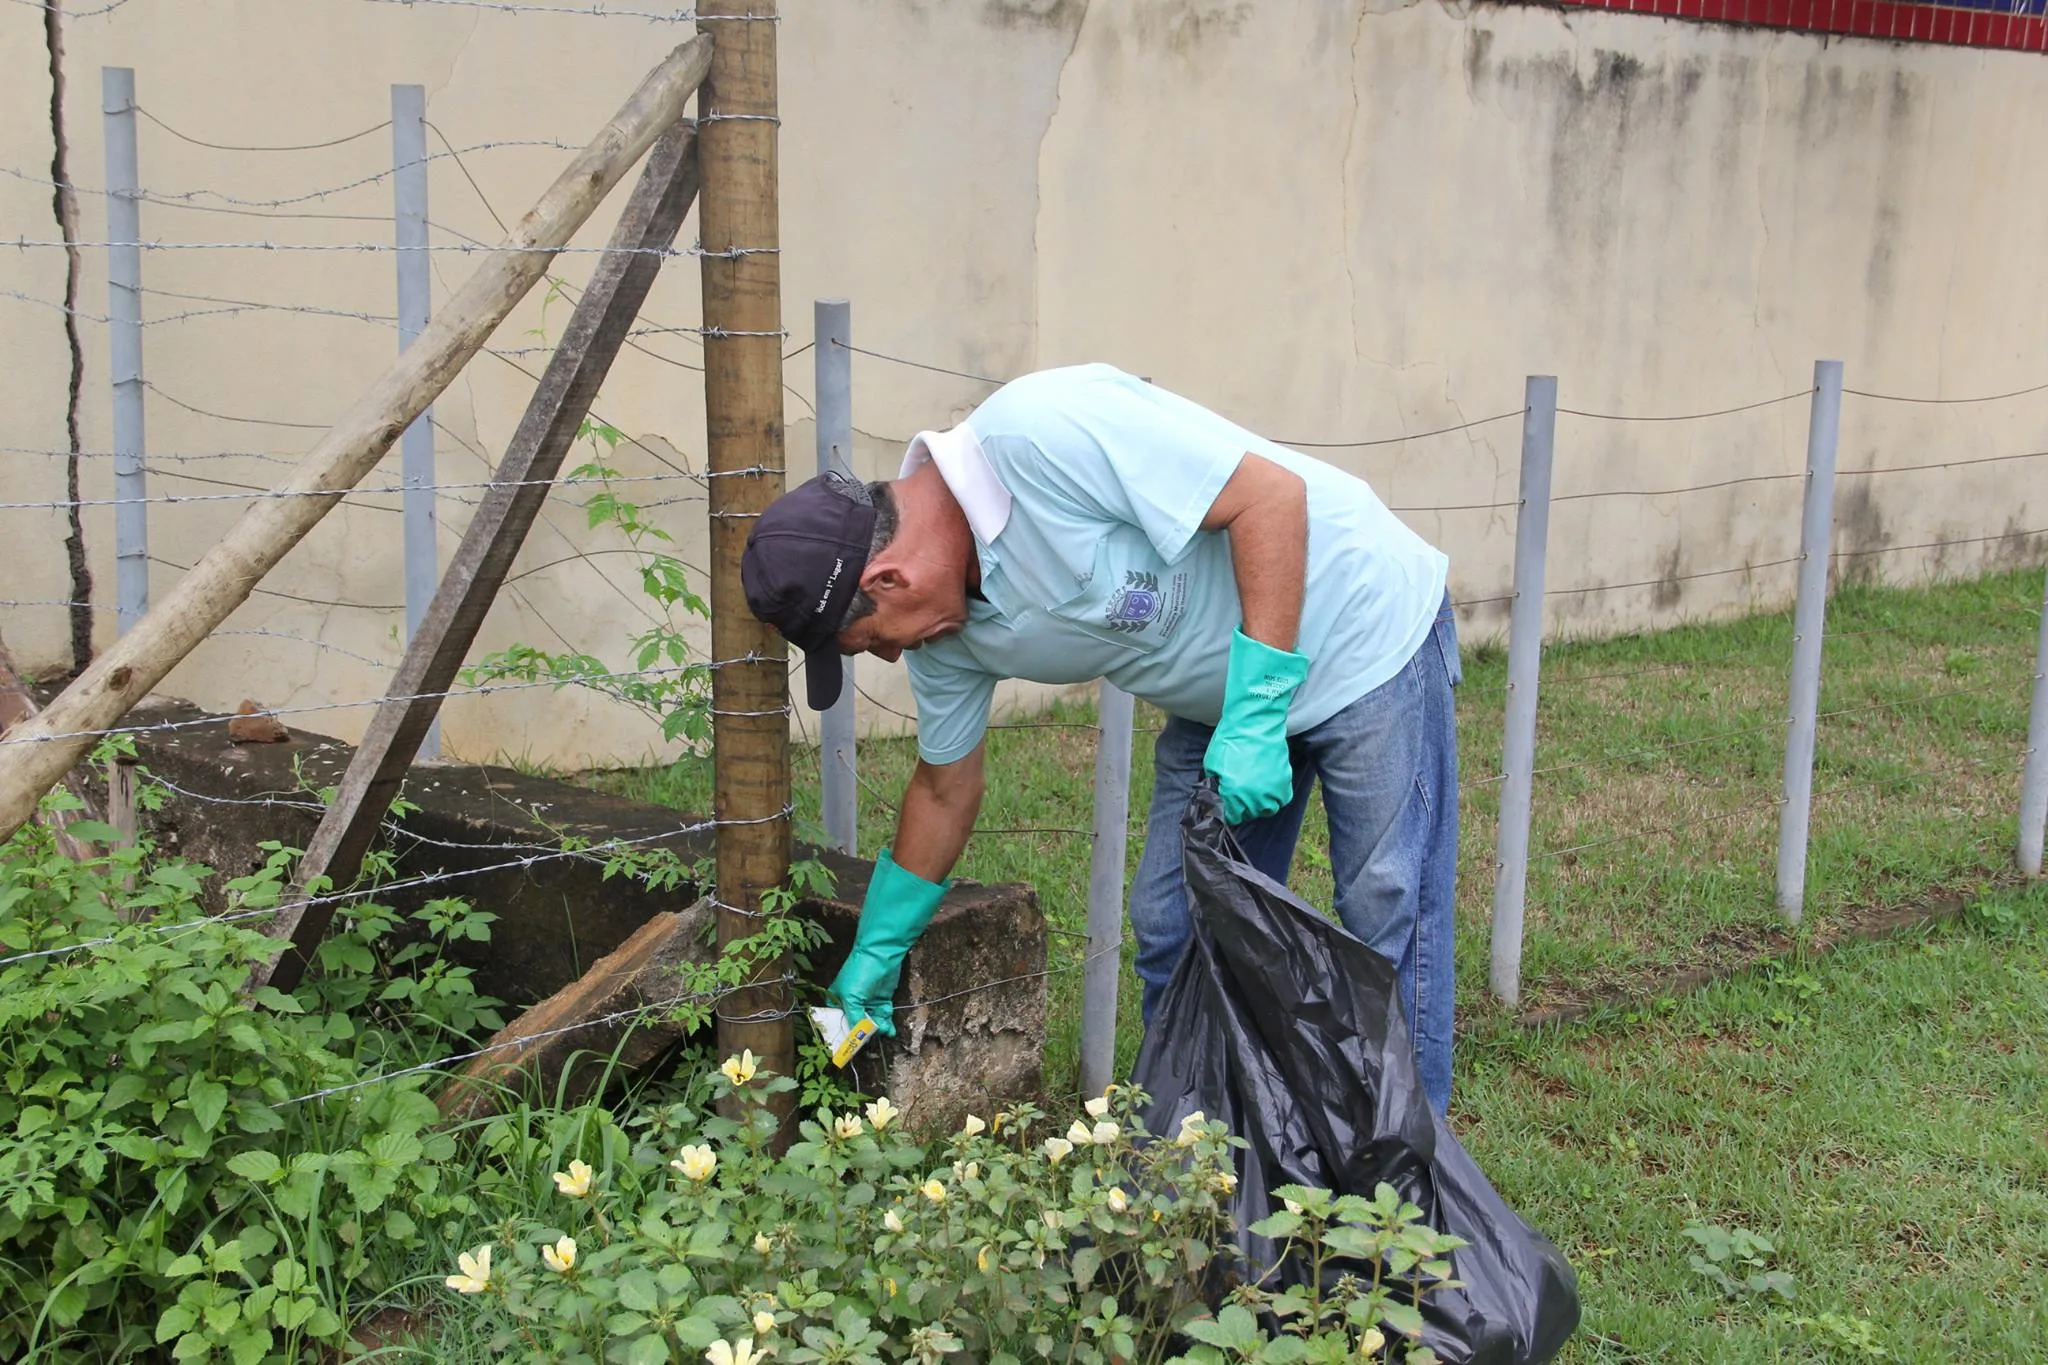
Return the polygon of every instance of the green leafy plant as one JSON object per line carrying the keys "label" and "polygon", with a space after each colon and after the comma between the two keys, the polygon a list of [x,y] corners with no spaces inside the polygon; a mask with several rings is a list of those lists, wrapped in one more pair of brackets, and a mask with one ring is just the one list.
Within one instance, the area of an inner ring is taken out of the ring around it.
{"label": "green leafy plant", "polygon": [[363,904],[299,992],[250,987],[251,971],[282,947],[258,929],[281,895],[295,852],[276,845],[258,872],[226,882],[226,913],[209,918],[199,904],[209,870],[156,856],[146,842],[120,848],[113,829],[80,820],[70,832],[106,846],[99,856],[73,861],[42,826],[28,825],[0,848],[0,1268],[10,1292],[0,1307],[0,1356],[16,1360],[128,1359],[160,1346],[176,1361],[294,1359],[306,1345],[343,1341],[351,1298],[395,1284],[426,1248],[430,1221],[473,1216],[469,1192],[447,1166],[456,1153],[419,1075],[381,1076],[431,1057],[454,1035],[491,1024],[495,1011],[438,952],[451,938],[487,936],[489,918],[447,901],[419,911],[420,942],[380,955],[376,946],[395,912]]}
{"label": "green leafy plant", "polygon": [[622,472],[607,462],[624,435],[611,425],[586,417],[577,437],[590,443],[594,458],[570,471],[569,479],[596,481],[601,487],[584,502],[589,527],[612,526],[638,554],[642,593],[660,609],[654,624],[631,639],[631,668],[618,668],[589,653],[575,650],[551,651],[520,643],[487,657],[464,671],[465,682],[473,686],[507,679],[583,687],[639,709],[659,724],[664,740],[700,742],[710,737],[710,664],[693,660],[691,644],[676,623],[676,612],[708,620],[710,606],[690,585],[687,565],[659,547],[674,544],[669,532],[643,518],[641,505],[620,493],[615,482]]}
{"label": "green leafy plant", "polygon": [[1814,1317],[1794,1317],[1789,1321],[1821,1342],[1835,1355],[1849,1354],[1866,1359],[1891,1359],[1891,1353],[1880,1341],[1877,1325],[1870,1320],[1831,1312],[1824,1312]]}
{"label": "green leafy plant", "polygon": [[[1029,1105],[981,1119],[928,1146],[910,1137],[886,1097],[857,1112],[817,1111],[781,1157],[766,1100],[795,1086],[739,1055],[625,1127],[602,1109],[495,1124],[483,1142],[501,1158],[504,1174],[479,1181],[485,1198],[501,1191],[508,1216],[460,1258],[446,1282],[492,1350],[523,1360],[651,1363],[703,1359],[749,1365],[767,1355],[792,1365],[864,1365],[955,1356],[990,1361],[1292,1361],[1372,1358],[1421,1331],[1420,1299],[1450,1284],[1448,1254],[1461,1243],[1422,1227],[1419,1212],[1384,1186],[1372,1200],[1293,1188],[1261,1230],[1281,1246],[1277,1265],[1252,1274],[1237,1264],[1228,1212],[1236,1139],[1196,1114],[1171,1138],[1153,1139],[1138,1122],[1145,1096],[1126,1087],[1093,1101],[1064,1130]],[[1260,1288],[1289,1259],[1313,1269],[1310,1289],[1271,1294]],[[1212,1313],[1206,1297],[1226,1271],[1240,1275],[1233,1299]],[[528,1214],[537,1180],[551,1181],[556,1198],[544,1216]],[[543,1175],[534,1158],[545,1151],[563,1164]],[[1412,1346],[1404,1358],[1422,1365],[1430,1353]],[[1269,1336],[1258,1315],[1287,1324]]]}
{"label": "green leafy plant", "polygon": [[1732,1301],[1773,1297],[1786,1302],[1794,1297],[1796,1285],[1793,1275],[1771,1265],[1776,1253],[1773,1243],[1763,1236],[1740,1227],[1729,1229],[1718,1225],[1693,1222],[1684,1227],[1684,1235],[1701,1249],[1687,1258],[1693,1271],[1707,1279]]}

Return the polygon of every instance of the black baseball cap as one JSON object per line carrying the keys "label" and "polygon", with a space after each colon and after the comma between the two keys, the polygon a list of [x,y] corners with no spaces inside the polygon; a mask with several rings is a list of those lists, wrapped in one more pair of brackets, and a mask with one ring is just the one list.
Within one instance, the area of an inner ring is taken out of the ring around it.
{"label": "black baseball cap", "polygon": [[857,590],[868,559],[876,515],[862,484],[835,473],[814,478],[780,496],[759,518],[748,539],[741,566],[743,589],[753,615],[774,627],[790,643],[804,651],[807,674],[807,699],[812,710],[825,711],[838,701],[843,687],[843,666],[837,643],[838,629]]}

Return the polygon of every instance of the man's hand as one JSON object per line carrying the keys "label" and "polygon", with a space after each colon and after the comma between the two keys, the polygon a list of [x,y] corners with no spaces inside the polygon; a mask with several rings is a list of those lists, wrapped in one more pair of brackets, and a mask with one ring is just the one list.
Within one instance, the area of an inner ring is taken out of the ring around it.
{"label": "man's hand", "polygon": [[978,747],[964,759],[943,767],[920,763],[904,794],[895,844],[878,862],[862,907],[854,948],[827,992],[827,1001],[843,1009],[850,1025],[864,1016],[873,1019],[880,1033],[893,1035],[893,1001],[904,959],[930,923],[946,888],[947,878],[971,834],[984,790],[984,747]]}
{"label": "man's hand", "polygon": [[1216,777],[1226,820],[1233,826],[1276,813],[1293,800],[1293,778],[1286,726],[1291,698],[1307,675],[1310,663],[1304,656],[1263,645],[1240,630],[1233,634],[1223,712],[1205,754],[1204,769]]}
{"label": "man's hand", "polygon": [[842,1008],[850,1025],[870,1017],[882,1034],[893,1035],[893,1001],[905,956],[928,926],[946,890],[946,884],[935,884],[901,868],[886,849],[877,862],[862,908],[853,950],[827,991],[827,1001]]}
{"label": "man's hand", "polygon": [[1247,453],[1212,505],[1202,524],[1204,531],[1228,531],[1244,627],[1233,634],[1222,714],[1205,756],[1204,768],[1217,778],[1226,820],[1234,825],[1278,812],[1293,798],[1293,785],[1286,724],[1292,697],[1306,677],[1311,661],[1294,651],[1304,596],[1308,528],[1305,484],[1299,475],[1263,457]]}

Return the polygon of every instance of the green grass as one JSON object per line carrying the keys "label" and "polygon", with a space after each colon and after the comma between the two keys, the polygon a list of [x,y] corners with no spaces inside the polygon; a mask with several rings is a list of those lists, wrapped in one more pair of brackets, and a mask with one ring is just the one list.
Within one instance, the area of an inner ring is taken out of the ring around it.
{"label": "green grass", "polygon": [[[1613,639],[1555,644],[1546,652],[1540,707],[1522,1008],[1543,1009],[1662,989],[1660,980],[1681,969],[1727,970],[1785,946],[1774,898],[1776,828],[1791,632],[1790,612]],[[1930,894],[1987,886],[2010,870],[2040,592],[2039,570],[1917,589],[1844,586],[1829,606],[1804,939],[1833,937],[1881,911]],[[989,794],[959,874],[984,881],[1032,884],[1053,929],[1047,1082],[1052,1093],[1074,1086],[1092,810],[1093,706],[1066,703],[1028,725],[999,727],[989,738]],[[1458,712],[1463,769],[1458,924],[1461,1028],[1483,1027],[1498,1010],[1486,990],[1505,666],[1501,649],[1468,643]],[[862,741],[861,848],[873,853],[893,835],[893,805],[916,760],[912,739]],[[590,781],[619,794],[698,812],[709,807],[709,762],[593,774]],[[1312,805],[1293,882],[1312,905],[1331,904],[1323,814]],[[1133,771],[1131,869],[1150,792],[1149,737],[1162,718],[1142,705]],[[1126,942],[1119,1067],[1136,1051],[1138,989]],[[816,750],[796,751],[799,819],[817,821]]]}
{"label": "green grass", "polygon": [[[1812,961],[1741,974],[1686,999],[1629,1015],[1611,1009],[1565,1029],[1530,1031],[1499,1022],[1462,1042],[1454,1126],[1510,1203],[1555,1239],[1580,1272],[1586,1327],[1564,1361],[1824,1362],[1871,1358],[1807,1319],[1865,1320],[1875,1342],[1899,1362],[2035,1362],[2048,1352],[2048,950],[2048,888],[1991,893],[1960,921],[1898,939],[1857,944]],[[1691,1220],[1766,1234],[1798,1288],[1790,1305],[1727,1299],[1689,1266]]]}

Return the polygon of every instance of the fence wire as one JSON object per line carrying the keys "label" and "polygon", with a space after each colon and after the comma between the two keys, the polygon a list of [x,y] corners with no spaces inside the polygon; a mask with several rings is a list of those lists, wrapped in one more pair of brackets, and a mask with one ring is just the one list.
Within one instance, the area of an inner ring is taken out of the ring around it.
{"label": "fence wire", "polygon": [[[153,215],[162,210],[174,231],[126,243],[85,235],[55,239],[22,233],[0,245],[21,252],[102,252],[132,246],[153,261],[218,255],[237,260],[305,253],[308,285],[323,259],[339,254],[395,262],[406,252],[424,253],[435,273],[469,255],[513,249],[466,229],[446,201],[436,201],[426,244],[402,248],[375,235],[327,224],[390,224],[389,204],[367,205],[407,171],[456,172],[460,202],[481,212],[502,238],[509,237],[508,215],[489,197],[476,170],[509,160],[498,156],[573,151],[582,143],[550,138],[471,140],[452,135],[430,120],[425,125],[439,146],[413,161],[361,171],[340,153],[390,132],[390,119],[289,143],[248,142],[213,129],[190,127],[137,103],[134,113],[156,134],[226,157],[255,158],[264,175],[284,157],[305,158],[307,188],[288,194],[252,193],[243,162],[225,162],[231,177],[219,184],[161,183],[146,175],[133,191],[58,181],[27,167],[0,167],[0,175],[48,189],[99,200],[132,199]],[[1543,718],[1555,717],[1563,707],[1615,704],[1619,720],[1640,724],[1625,704],[1642,688],[1694,684],[1701,692],[1697,704],[1656,725],[1617,729],[1595,752],[1545,753],[1529,774],[1538,788],[1537,810],[1566,815],[1565,784],[1609,780],[1622,771],[1645,769],[1667,785],[1670,801],[1734,801],[1735,806],[1666,818],[1657,810],[1639,812],[1636,827],[1610,834],[1590,825],[1581,838],[1570,820],[1552,820],[1532,861],[1544,866],[1587,862],[1585,854],[1695,835],[1778,813],[1786,799],[1757,774],[1719,785],[1697,784],[1687,766],[1728,749],[1763,751],[1788,728],[1780,698],[1792,644],[1776,638],[1694,660],[1634,667],[1546,668],[1541,674]],[[617,450],[647,461],[649,471],[594,477],[576,474],[512,483],[490,478],[499,461],[477,418],[460,424],[438,410],[426,419],[434,435],[478,468],[464,477],[366,484],[343,490],[301,490],[189,471],[207,465],[297,466],[299,457],[291,451],[239,448],[297,438],[256,434],[212,450],[204,439],[186,440],[170,451],[147,450],[141,461],[148,472],[175,483],[219,491],[153,491],[137,496],[78,496],[0,501],[0,513],[77,513],[90,509],[178,508],[179,526],[204,525],[209,510],[229,515],[274,499],[315,497],[385,514],[405,511],[387,500],[426,494],[439,503],[474,506],[494,488],[533,486],[647,499],[634,505],[643,513],[696,506],[708,502],[712,473],[688,467],[692,457],[599,414],[613,402],[601,398],[590,419],[617,437]],[[706,573],[678,544],[602,543],[586,526],[566,527],[550,514],[561,509],[551,499],[536,524],[552,541],[506,578],[504,596],[564,651],[589,660],[621,645],[593,631],[587,594],[623,603],[631,619],[650,630],[674,623],[629,586],[657,555],[676,561],[701,585]],[[238,284],[223,290],[173,289],[147,278],[136,287],[145,314],[137,324],[153,347],[194,334],[163,329],[208,324],[233,329],[253,354],[274,334],[266,330],[295,317],[396,329],[398,317],[388,309],[389,289],[309,299],[259,297],[262,288]],[[379,896],[424,894],[445,886],[454,891],[486,875],[520,873],[562,859],[598,861],[654,843],[697,837],[738,821],[711,819],[686,822],[653,834],[569,850],[558,840],[467,842],[426,835],[393,821],[383,830],[387,842],[424,863],[437,853],[494,855],[479,867],[419,871],[384,885],[342,889],[297,904],[339,905]],[[1664,487],[1657,479],[1598,481],[1564,457],[1569,490],[1550,496],[1552,506],[1586,505],[1590,513],[1625,517],[1645,514],[1676,517],[1695,506],[1725,506],[1730,499],[1706,496],[1739,488],[1779,497],[1780,532],[1797,532],[1797,498],[1789,487],[1808,478],[1783,449],[1749,449],[1726,477]],[[1962,774],[1999,774],[2016,765],[2007,757],[1980,756],[1941,767],[1837,778],[1826,767],[1848,752],[1828,747],[1862,722],[1929,712],[1961,700],[1985,700],[2011,691],[2012,682],[2002,677],[1994,681],[1939,687],[1917,681],[1915,696],[1831,701],[1820,708],[1822,778],[1812,791],[1815,804],[1889,783],[1952,781]],[[1004,867],[1024,866],[1035,846],[1059,850],[1059,860],[1036,863],[1059,878],[1044,888],[1053,904],[1055,937],[1086,942],[1071,924],[1089,877],[1084,859],[1096,833],[1055,802],[1022,814],[977,822],[970,837],[970,855]],[[1751,575],[1775,592],[1804,557],[1765,548],[1751,552],[1708,554],[1653,576],[1547,587],[1543,595],[1564,610],[1599,612],[1640,608],[1627,594],[1673,594],[1684,584]],[[603,671],[569,681],[552,677],[479,683],[403,698],[369,695],[370,684],[322,679],[323,687],[364,689],[365,694],[263,708],[266,715],[295,718],[347,713],[402,700],[480,697],[581,684],[617,701],[622,683],[676,678],[696,670],[760,662],[751,658],[697,663],[651,663],[644,667]],[[1435,423],[1409,432],[1400,421],[1366,422],[1358,432],[1325,432],[1316,440],[1279,440],[1282,446],[1309,451],[1392,451],[1405,460],[1414,444],[1487,433],[1528,417],[1527,407],[1489,401],[1471,421],[1446,400],[1447,412],[1424,413],[1416,421]],[[210,434],[213,424],[312,434],[329,429],[309,411],[256,410],[175,380],[151,379],[141,385],[152,409]],[[253,615],[238,615],[211,636],[274,660],[290,652],[345,659],[388,675],[396,660],[376,656],[370,630],[339,640],[327,637],[328,617],[297,631]],[[291,1098],[286,1104],[313,1102],[412,1075],[442,1072],[551,1037],[620,1024],[637,1025],[651,1016],[692,1003],[716,1008],[729,992],[648,1003],[552,1030],[453,1052],[444,1057]],[[1811,387],[1695,411],[1624,412],[1560,406],[1556,411],[1603,439],[1630,440],[1640,428],[1666,428],[1766,412],[1790,426],[1794,405],[1815,397]],[[508,0],[360,0],[363,4],[487,12],[551,22],[559,20],[662,25],[695,23],[695,11],[629,5],[513,3]],[[662,316],[659,301],[627,330],[624,354],[662,367],[664,384],[679,380],[671,371],[703,372],[704,340],[736,335]],[[831,339],[785,347],[785,360],[795,360],[817,346],[840,347],[865,362],[996,389],[1008,379],[987,373],[981,356],[915,355],[915,346],[867,347]],[[369,628],[394,623],[406,603],[369,599],[344,586],[325,594],[279,576],[253,588],[257,608],[278,602],[322,610]],[[551,294],[574,308],[583,290],[567,272],[615,253],[655,256],[666,265],[678,258],[733,257],[779,250],[761,245],[708,252],[699,240],[666,248],[571,247],[523,249],[563,259],[546,277]],[[1877,544],[1846,544],[1828,552],[1830,562],[1845,574],[1864,561],[1908,553],[1938,555],[1957,549],[2032,542],[2048,529]],[[1842,482],[1980,467],[2017,473],[2048,450],[1971,451],[1952,458],[1839,469]],[[1099,728],[1094,720],[1008,719],[991,724],[991,733],[1011,742],[1071,746],[1065,757],[1077,760]],[[27,743],[128,736],[144,740],[222,723],[222,717],[151,722],[145,719],[103,729],[30,737],[0,735],[0,752]],[[302,791],[222,798],[158,779],[175,799],[205,806],[244,805],[299,817],[321,814],[325,808]],[[1069,944],[1044,971],[982,983],[907,1006],[912,1009],[1027,980],[1064,981],[1116,947],[1083,952]],[[1508,512],[1523,507],[1497,472],[1492,497],[1478,489],[1474,501],[1390,502],[1393,511],[1410,516]],[[553,352],[545,334],[520,340],[499,336],[483,349],[491,364],[537,383],[537,361]],[[1990,404],[2048,391],[2045,384],[1974,397],[1925,397],[1845,388],[1843,392],[1865,402],[1945,406]],[[62,315],[69,323],[109,328],[122,324],[108,313],[13,288],[0,291],[0,300]],[[0,456],[95,467],[125,459],[122,450],[86,448],[0,446]],[[896,797],[867,767],[856,763],[857,790],[871,821],[893,823],[900,813]],[[23,593],[0,606],[110,613],[115,605],[81,595],[82,587],[68,596]],[[1472,766],[1461,785],[1461,797],[1472,813],[1495,801],[1506,774]],[[1458,594],[1456,605],[1466,613],[1515,602],[1514,584],[1491,583]],[[1830,643],[1857,641],[1860,648],[1907,637],[1915,628],[1877,626],[1826,634]],[[914,732],[917,717],[864,686],[856,690],[869,717],[888,717]],[[183,921],[154,931],[173,936],[203,923],[259,923],[284,907],[240,909],[205,921]],[[0,969],[110,945],[113,937],[0,957]],[[2038,614],[2016,607],[1978,614],[1984,620],[2013,624],[2015,649],[2020,628],[2037,624]],[[1763,711],[1728,700],[1727,692],[1752,685],[1768,691],[1768,719],[1745,719]],[[1146,812],[1135,801],[1124,824],[1134,861],[1147,828]],[[111,14],[129,1],[116,0],[96,8],[56,11],[68,23]],[[146,561],[171,573],[187,573],[192,566],[157,552]],[[785,377],[785,393],[815,415],[813,400]],[[321,336],[357,338],[359,328],[322,330]],[[465,398],[451,390],[442,405],[453,411]],[[1723,433],[1750,428],[1725,423],[1711,429]],[[1154,723],[1134,726],[1135,734],[1157,733]],[[744,988],[794,984],[788,977]],[[1077,783],[1078,761],[1062,772]],[[354,287],[337,270],[335,288]],[[748,475],[778,472],[762,469],[723,472]],[[794,804],[772,819],[794,819]],[[958,394],[951,385],[933,385],[934,392]],[[344,232],[360,241],[323,240]],[[1965,613],[1951,619],[1958,625],[1978,618]],[[11,0],[43,10],[41,0]],[[807,723],[801,710],[793,710],[799,728]],[[1788,544],[1780,534],[1765,545]],[[1467,706],[1479,699],[1468,687]],[[451,281],[439,279],[444,297]]]}

